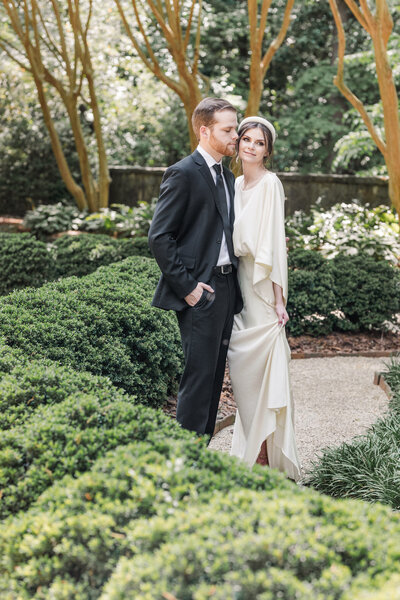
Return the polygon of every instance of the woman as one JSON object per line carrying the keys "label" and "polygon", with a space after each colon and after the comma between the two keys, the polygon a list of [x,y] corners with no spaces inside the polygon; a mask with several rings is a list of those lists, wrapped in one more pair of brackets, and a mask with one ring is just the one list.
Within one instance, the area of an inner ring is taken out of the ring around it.
{"label": "woman", "polygon": [[260,117],[248,117],[241,122],[238,129],[237,152],[244,173],[235,182],[235,221],[233,237],[235,253],[240,259],[238,273],[245,308],[235,318],[228,356],[233,392],[238,409],[233,436],[231,454],[240,457],[251,466],[256,462],[284,471],[291,479],[298,480],[300,476],[300,466],[295,443],[293,413],[288,364],[290,359],[290,350],[286,339],[284,327],[289,318],[285,307],[287,299],[287,265],[284,220],[284,194],[281,182],[276,175],[265,168],[265,161],[271,155],[276,136],[275,129],[269,121]]}

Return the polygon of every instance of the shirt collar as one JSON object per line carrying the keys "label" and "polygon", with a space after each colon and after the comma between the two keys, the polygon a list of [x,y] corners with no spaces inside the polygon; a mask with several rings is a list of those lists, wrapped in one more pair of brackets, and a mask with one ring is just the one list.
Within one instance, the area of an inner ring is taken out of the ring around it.
{"label": "shirt collar", "polygon": [[205,160],[207,164],[207,166],[211,169],[214,164],[218,164],[222,166],[222,158],[220,162],[216,162],[214,158],[203,148],[199,145],[198,144],[197,149],[197,150],[202,156]]}

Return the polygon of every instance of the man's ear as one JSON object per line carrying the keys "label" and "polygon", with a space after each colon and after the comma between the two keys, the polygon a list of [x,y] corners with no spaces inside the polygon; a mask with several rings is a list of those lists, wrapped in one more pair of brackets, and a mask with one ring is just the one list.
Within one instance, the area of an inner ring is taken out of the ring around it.
{"label": "man's ear", "polygon": [[199,133],[200,131],[200,137],[202,136],[206,138],[207,140],[209,137],[209,128],[203,125],[200,128]]}

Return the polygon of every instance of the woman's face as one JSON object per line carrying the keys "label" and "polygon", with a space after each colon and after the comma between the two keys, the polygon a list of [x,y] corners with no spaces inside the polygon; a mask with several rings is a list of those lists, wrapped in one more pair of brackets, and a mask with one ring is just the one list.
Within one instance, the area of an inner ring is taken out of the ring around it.
{"label": "woman's face", "polygon": [[239,145],[239,157],[243,163],[249,163],[258,164],[262,167],[264,159],[267,155],[267,150],[266,143],[263,132],[260,128],[256,127],[246,131],[240,140]]}

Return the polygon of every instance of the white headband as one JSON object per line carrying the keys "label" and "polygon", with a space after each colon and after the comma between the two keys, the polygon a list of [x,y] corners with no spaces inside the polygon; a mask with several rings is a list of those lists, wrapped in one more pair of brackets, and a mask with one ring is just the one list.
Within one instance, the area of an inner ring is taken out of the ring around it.
{"label": "white headband", "polygon": [[238,130],[240,133],[240,128],[241,130],[242,126],[248,123],[259,123],[264,125],[271,133],[273,142],[274,144],[277,136],[276,131],[272,123],[265,119],[261,117],[257,116],[251,116],[242,120],[239,126]]}

